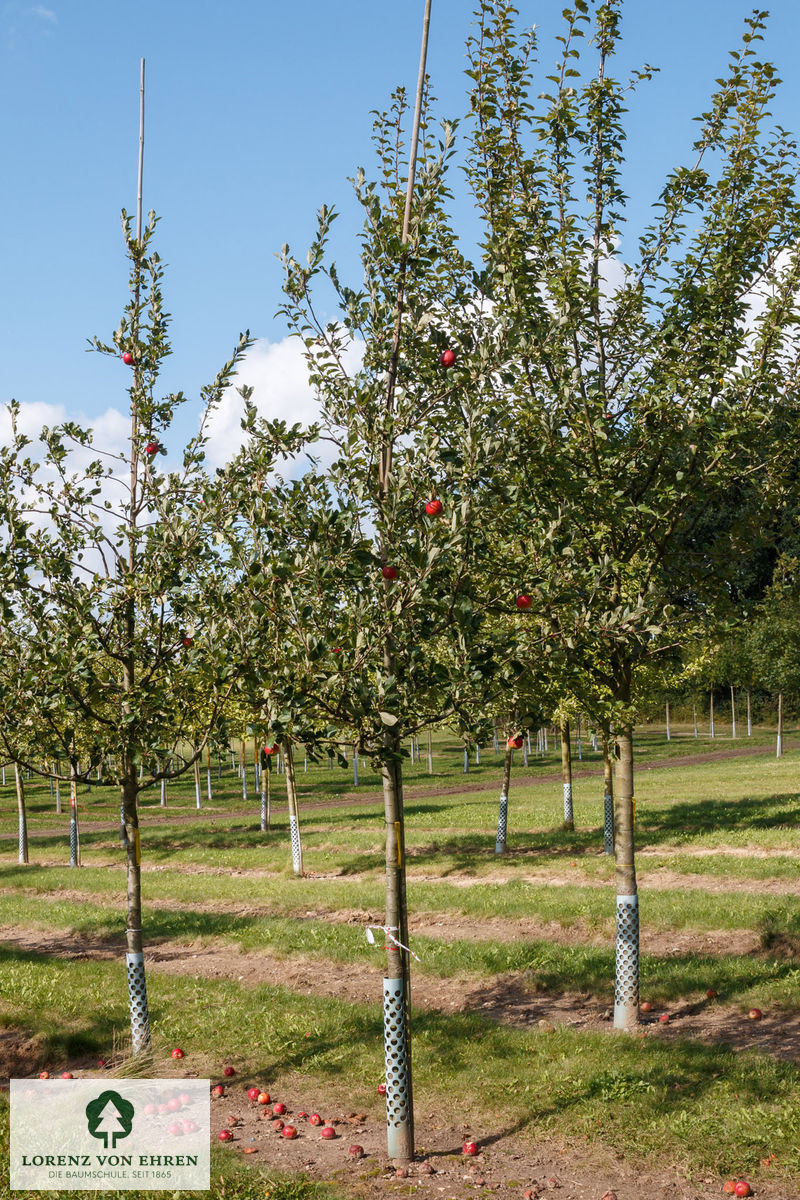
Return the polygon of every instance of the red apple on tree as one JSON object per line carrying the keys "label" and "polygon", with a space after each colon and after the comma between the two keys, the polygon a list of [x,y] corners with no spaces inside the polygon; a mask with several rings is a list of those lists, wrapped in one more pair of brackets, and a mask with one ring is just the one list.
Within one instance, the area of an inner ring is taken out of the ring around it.
{"label": "red apple on tree", "polygon": [[122,360],[125,365],[132,365],[134,360],[133,355],[130,351],[125,351],[122,355]]}
{"label": "red apple on tree", "polygon": [[451,349],[445,349],[440,356],[440,362],[443,367],[450,368],[455,363],[456,359],[455,352]]}
{"label": "red apple on tree", "polygon": [[398,575],[398,571],[396,567],[392,565],[387,565],[382,567],[382,577],[388,581],[392,581],[396,579]]}
{"label": "red apple on tree", "polygon": [[437,516],[441,514],[443,507],[442,503],[439,499],[433,498],[426,503],[425,508],[427,515],[432,516]]}
{"label": "red apple on tree", "polygon": [[507,743],[508,747],[514,749],[518,749],[522,748],[524,739],[522,735],[516,735],[508,738]]}
{"label": "red apple on tree", "polygon": [[[191,648],[194,644],[194,640],[191,636],[187,635],[182,638],[182,645],[186,648]],[[235,1074],[234,1068],[225,1068],[224,1072],[226,1075]]]}
{"label": "red apple on tree", "polygon": [[515,603],[518,609],[523,610],[528,610],[532,605],[533,601],[531,596],[527,594],[521,594],[516,597]]}
{"label": "red apple on tree", "polygon": [[152,440],[145,445],[145,453],[151,457],[158,453],[160,447],[158,441]]}

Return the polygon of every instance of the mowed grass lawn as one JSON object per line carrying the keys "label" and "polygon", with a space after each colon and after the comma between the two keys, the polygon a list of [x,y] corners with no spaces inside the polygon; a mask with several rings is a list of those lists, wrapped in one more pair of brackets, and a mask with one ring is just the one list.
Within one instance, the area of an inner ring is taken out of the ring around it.
{"label": "mowed grass lawn", "polygon": [[[366,943],[363,926],[383,913],[383,812],[368,763],[360,763],[360,798],[342,799],[353,790],[352,773],[301,763],[305,879],[293,878],[281,776],[273,777],[272,829],[262,835],[251,766],[246,807],[236,772],[213,773],[213,799],[196,813],[193,782],[170,786],[166,811],[151,792],[142,801],[144,928],[148,940],[249,952],[348,966],[367,981],[359,1001],[294,992],[288,987],[151,972],[149,990],[157,1060],[178,1043],[212,1076],[225,1056],[255,1075],[333,1082],[346,1089],[354,1108],[375,1107],[374,1082],[382,1076],[380,953]],[[699,1040],[615,1036],[607,1029],[512,1027],[473,1013],[428,1008],[414,1012],[415,1086],[423,1109],[440,1107],[467,1119],[479,1094],[486,1124],[532,1141],[536,1135],[601,1142],[633,1161],[667,1159],[679,1169],[768,1176],[800,1191],[800,1071],[797,1063],[760,1051]],[[561,783],[511,784],[508,855],[494,856],[500,759],[487,747],[465,778],[457,741],[439,738],[432,780],[424,762],[408,764],[407,813],[409,897],[416,975],[489,994],[509,971],[538,994],[613,1001],[614,861],[602,853],[602,781],[598,757],[584,738],[582,763],[575,762],[575,834],[561,832]],[[645,953],[642,963],[642,991],[655,1005],[697,1002],[711,984],[742,1021],[751,1004],[791,1023],[800,1013],[800,818],[800,753],[744,757],[669,767],[671,757],[747,745],[746,739],[695,740],[684,733],[667,744],[662,733],[643,737],[639,745],[661,769],[638,768],[636,787],[642,922],[644,937],[681,931],[681,951]],[[123,1045],[128,1026],[123,961],[68,960],[56,951],[93,937],[124,947],[124,859],[117,831],[95,827],[119,819],[118,798],[109,787],[81,793],[82,868],[70,870],[66,812],[57,818],[48,787],[30,781],[28,788],[31,864],[20,867],[13,835],[0,842],[0,925],[48,938],[48,956],[0,939],[0,1023],[39,1037],[31,1072]],[[0,794],[0,834],[15,834],[16,801],[10,776]],[[552,743],[549,755],[515,771],[527,780],[556,771]],[[739,956],[729,950],[734,931],[749,931],[763,950]],[[307,1195],[312,1184],[272,1180],[272,1195]],[[485,782],[490,789],[426,797],[427,787],[459,788]],[[229,1195],[249,1196],[250,1183],[228,1180]],[[749,745],[770,745],[771,733],[759,730]]]}

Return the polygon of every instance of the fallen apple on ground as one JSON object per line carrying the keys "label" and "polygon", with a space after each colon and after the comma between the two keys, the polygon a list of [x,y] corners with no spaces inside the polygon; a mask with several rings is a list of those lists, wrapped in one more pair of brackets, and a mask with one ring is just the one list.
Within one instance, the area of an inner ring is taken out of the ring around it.
{"label": "fallen apple on ground", "polygon": [[231,1066],[225,1066],[223,1073],[226,1077],[233,1077],[236,1073],[235,1069]]}
{"label": "fallen apple on ground", "polygon": [[377,1085],[377,1093],[383,1097],[386,1093],[386,1083],[382,1082]]}
{"label": "fallen apple on ground", "polygon": [[248,1098],[252,1101],[258,1101],[262,1093],[258,1087],[250,1087],[247,1092]]}
{"label": "fallen apple on ground", "polygon": [[221,1130],[218,1134],[218,1140],[225,1142],[233,1140],[233,1134],[230,1129],[225,1128]]}
{"label": "fallen apple on ground", "polygon": [[705,994],[708,999],[712,999],[717,998],[718,994],[716,990],[712,988],[708,988]]}
{"label": "fallen apple on ground", "polygon": [[179,1059],[184,1057],[184,1053],[182,1049],[175,1047],[171,1052],[171,1057],[174,1059]]}
{"label": "fallen apple on ground", "polygon": [[640,1004],[640,1010],[643,1012],[648,1012],[652,1011],[652,1005],[649,1001],[645,1001]]}
{"label": "fallen apple on ground", "polygon": [[327,1140],[335,1139],[337,1136],[335,1129],[331,1126],[324,1126],[320,1131],[320,1137]]}
{"label": "fallen apple on ground", "polygon": [[217,1097],[221,1097],[225,1095],[225,1089],[222,1084],[218,1084],[211,1088],[211,1095]]}
{"label": "fallen apple on ground", "polygon": [[283,1130],[284,1124],[280,1118],[276,1118],[271,1121],[272,1128],[279,1132]]}
{"label": "fallen apple on ground", "polygon": [[283,1137],[289,1139],[293,1139],[298,1136],[298,1132],[295,1126],[288,1124],[283,1127],[281,1132]]}
{"label": "fallen apple on ground", "polygon": [[759,1009],[754,1007],[749,1010],[748,1014],[748,1019],[753,1020],[760,1020],[763,1016],[763,1012]]}
{"label": "fallen apple on ground", "polygon": [[39,1078],[42,1079],[46,1079],[50,1078],[50,1073],[46,1071],[43,1071],[39,1073]]}
{"label": "fallen apple on ground", "polygon": [[750,1197],[753,1193],[748,1181],[744,1180],[740,1180],[735,1183],[734,1194],[738,1197]]}
{"label": "fallen apple on ground", "polygon": [[274,1115],[281,1115],[285,1114],[287,1110],[285,1105],[281,1102],[276,1102],[273,1107]]}
{"label": "fallen apple on ground", "polygon": [[670,1017],[669,1013],[662,1013],[659,1018],[659,1022],[663,1024],[669,1023]]}
{"label": "fallen apple on ground", "polygon": [[363,1158],[365,1153],[364,1148],[360,1145],[354,1144],[349,1147],[348,1154],[350,1158],[357,1159]]}
{"label": "fallen apple on ground", "polygon": [[315,1112],[310,1115],[308,1119],[310,1124],[314,1126],[319,1126],[323,1124],[323,1120],[318,1113]]}
{"label": "fallen apple on ground", "polygon": [[68,1071],[64,1071],[61,1075],[62,1080],[63,1079],[70,1079],[74,1078],[72,1073]]}
{"label": "fallen apple on ground", "polygon": [[260,1091],[257,1097],[258,1104],[264,1105],[269,1104],[271,1098],[269,1093],[265,1091]]}
{"label": "fallen apple on ground", "polygon": [[474,1156],[479,1153],[479,1148],[478,1143],[473,1140],[468,1140],[463,1143],[462,1150],[463,1155]]}

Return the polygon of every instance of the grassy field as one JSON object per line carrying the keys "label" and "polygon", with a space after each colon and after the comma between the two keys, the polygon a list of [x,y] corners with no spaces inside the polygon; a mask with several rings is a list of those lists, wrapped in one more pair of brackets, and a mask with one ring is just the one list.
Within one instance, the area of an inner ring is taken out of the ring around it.
{"label": "grassy field", "polygon": [[[500,761],[490,746],[464,776],[461,748],[453,738],[438,737],[432,777],[424,761],[408,765],[407,840],[414,978],[439,999],[414,1009],[415,1087],[424,1111],[446,1109],[454,1122],[475,1120],[474,1097],[480,1096],[483,1122],[525,1148],[541,1137],[623,1156],[631,1164],[669,1160],[677,1173],[749,1174],[782,1196],[800,1194],[800,754],[775,758],[770,730],[734,740],[695,739],[687,729],[644,732],[638,745],[636,830],[643,934],[642,997],[686,1018],[686,1035],[613,1036],[599,1015],[613,1000],[614,868],[602,845],[602,782],[599,758],[584,738],[582,762],[575,762],[575,833],[560,830],[561,789],[553,743],[548,756],[516,764],[510,799],[508,854],[493,854]],[[226,963],[261,961],[258,979],[153,970],[148,982],[157,1061],[179,1043],[202,1075],[218,1073],[223,1056],[246,1073],[343,1089],[353,1106],[376,1113],[375,1081],[382,1076],[380,954],[366,943],[363,926],[382,917],[383,812],[369,764],[360,762],[358,791],[349,772],[300,762],[305,879],[293,878],[282,776],[274,776],[271,830],[262,835],[251,766],[246,806],[239,777],[226,763],[197,813],[192,780],[170,786],[166,810],[153,791],[141,803],[144,921],[147,945],[180,954],[215,953]],[[48,785],[27,782],[31,863],[17,864],[16,800],[10,776],[0,800],[0,1022],[33,1038],[29,1073],[81,1063],[113,1048],[124,1058],[128,1004],[120,953],[124,944],[124,862],[118,834],[119,800],[111,788],[96,786],[80,795],[82,868],[69,869],[68,814],[56,816]],[[292,1200],[319,1194],[319,1184],[297,1177],[239,1175],[225,1154],[216,1157],[214,1194]],[[285,970],[298,962],[319,973],[339,972],[351,985],[335,996],[295,986]],[[525,1024],[501,1002],[511,985],[550,1019]],[[683,764],[683,756],[759,747],[766,753]],[[766,1013],[758,1029],[745,1016],[755,1005]]]}

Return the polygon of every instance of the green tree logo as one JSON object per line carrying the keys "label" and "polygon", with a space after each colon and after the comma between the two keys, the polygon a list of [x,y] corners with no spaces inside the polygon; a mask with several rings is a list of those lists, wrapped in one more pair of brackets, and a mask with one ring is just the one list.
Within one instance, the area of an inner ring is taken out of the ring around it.
{"label": "green tree logo", "polygon": [[114,1091],[106,1090],[87,1105],[85,1109],[89,1131],[93,1137],[102,1138],[106,1149],[110,1148],[114,1150],[117,1140],[128,1136],[131,1132],[134,1113],[134,1105]]}

